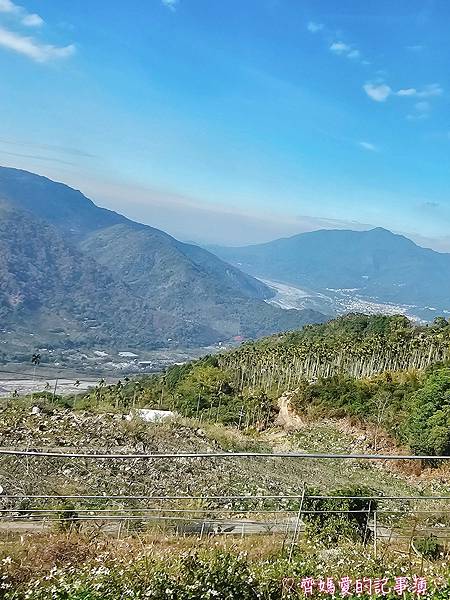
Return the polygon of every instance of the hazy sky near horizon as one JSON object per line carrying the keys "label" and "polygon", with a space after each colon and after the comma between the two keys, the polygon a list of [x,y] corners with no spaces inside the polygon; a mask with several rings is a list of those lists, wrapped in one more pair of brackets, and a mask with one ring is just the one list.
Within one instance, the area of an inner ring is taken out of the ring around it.
{"label": "hazy sky near horizon", "polygon": [[450,42],[448,36],[450,4],[447,0],[231,0],[98,0],[94,2],[65,0],[0,0],[0,164],[23,168],[55,178],[77,187],[101,204],[188,240],[224,243],[252,243],[319,227],[348,227],[381,226],[414,235],[437,248],[450,249]]}

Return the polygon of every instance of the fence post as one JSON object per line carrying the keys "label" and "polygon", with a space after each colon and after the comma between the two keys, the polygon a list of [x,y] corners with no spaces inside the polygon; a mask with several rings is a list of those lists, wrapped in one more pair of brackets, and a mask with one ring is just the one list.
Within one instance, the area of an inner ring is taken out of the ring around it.
{"label": "fence post", "polygon": [[244,406],[242,405],[239,415],[238,430],[242,429],[241,428],[242,419],[243,415]]}
{"label": "fence post", "polygon": [[363,543],[365,546],[367,542],[367,538],[369,527],[369,523],[371,511],[372,504],[372,500],[369,501],[369,506],[367,512],[367,516],[364,534]]}
{"label": "fence post", "polygon": [[374,514],[374,557],[376,560],[377,556],[377,531],[378,527],[377,520],[377,512],[375,509]]}
{"label": "fence post", "polygon": [[302,511],[305,495],[305,483],[303,483],[302,495],[301,498],[299,508],[295,525],[294,533],[289,554],[289,563],[292,559],[292,557],[295,545],[297,540],[298,532],[299,527],[301,518]]}
{"label": "fence post", "polygon": [[55,401],[56,394],[58,382],[58,377],[56,377],[55,382],[53,393],[53,399],[52,397],[53,404]]}

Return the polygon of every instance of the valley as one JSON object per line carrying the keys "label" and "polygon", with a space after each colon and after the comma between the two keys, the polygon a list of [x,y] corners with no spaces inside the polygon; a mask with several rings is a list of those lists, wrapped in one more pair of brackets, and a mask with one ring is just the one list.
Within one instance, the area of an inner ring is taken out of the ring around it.
{"label": "valley", "polygon": [[401,314],[425,322],[432,321],[436,316],[450,314],[450,254],[437,252],[417,245],[406,237],[381,228],[375,228],[365,231],[337,230],[322,230],[304,233],[288,238],[283,238],[266,243],[240,247],[228,247],[208,246],[209,250],[251,275],[267,282],[276,282],[277,296],[266,299],[281,306],[310,307],[323,312],[336,315],[351,312]]}
{"label": "valley", "polygon": [[[311,309],[316,310],[326,315],[344,315],[350,313],[395,315],[402,314],[416,321],[426,322],[440,311],[432,307],[421,307],[410,305],[389,303],[385,303],[359,295],[359,289],[333,289],[327,288],[322,292],[307,290],[283,283],[262,279],[263,283],[275,290],[276,295],[265,301],[285,309]],[[450,311],[443,309],[440,313],[450,315]],[[427,319],[422,318],[427,315]]]}

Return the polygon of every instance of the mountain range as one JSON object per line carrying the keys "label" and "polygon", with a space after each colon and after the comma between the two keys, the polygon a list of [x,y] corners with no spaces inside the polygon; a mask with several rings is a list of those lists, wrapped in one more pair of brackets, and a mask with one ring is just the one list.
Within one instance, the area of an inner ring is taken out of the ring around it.
{"label": "mountain range", "polygon": [[132,221],[117,213],[97,206],[80,192],[65,185],[25,171],[0,167],[0,315],[4,350],[20,351],[35,346],[57,347],[116,346],[148,349],[174,346],[197,346],[230,340],[236,336],[250,338],[299,327],[306,323],[324,321],[324,315],[312,310],[285,310],[268,302],[275,293],[270,287],[198,246],[181,242],[155,228]]}
{"label": "mountain range", "polygon": [[216,255],[240,268],[245,272],[268,282],[282,294],[290,293],[293,306],[312,306],[331,313],[342,312],[354,306],[382,311],[385,304],[386,311],[401,312],[427,320],[438,314],[450,310],[450,254],[441,253],[421,247],[402,235],[395,234],[383,228],[376,228],[366,231],[336,230],[322,230],[304,233],[262,244],[240,247],[215,247],[211,249]]}

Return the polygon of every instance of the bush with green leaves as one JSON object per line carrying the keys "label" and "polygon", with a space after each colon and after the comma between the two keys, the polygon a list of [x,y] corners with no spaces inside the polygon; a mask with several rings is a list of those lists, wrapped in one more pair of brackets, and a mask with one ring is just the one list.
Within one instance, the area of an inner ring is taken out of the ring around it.
{"label": "bush with green leaves", "polygon": [[409,415],[405,425],[405,430],[410,447],[416,454],[437,455],[450,455],[450,367],[445,367],[431,372],[421,388],[411,395],[409,402]]}
{"label": "bush with green leaves", "polygon": [[374,491],[366,488],[356,487],[344,488],[330,492],[330,497],[321,499],[319,491],[312,489],[306,490],[303,506],[302,520],[305,524],[306,536],[325,544],[335,544],[343,538],[364,543],[370,540],[372,534],[369,525],[377,508],[377,502],[374,498],[365,499],[375,495]]}
{"label": "bush with green leaves", "polygon": [[419,538],[414,540],[414,546],[417,551],[425,558],[429,560],[436,560],[440,557],[444,550],[443,546],[435,535],[431,534],[431,535],[424,537]]}

